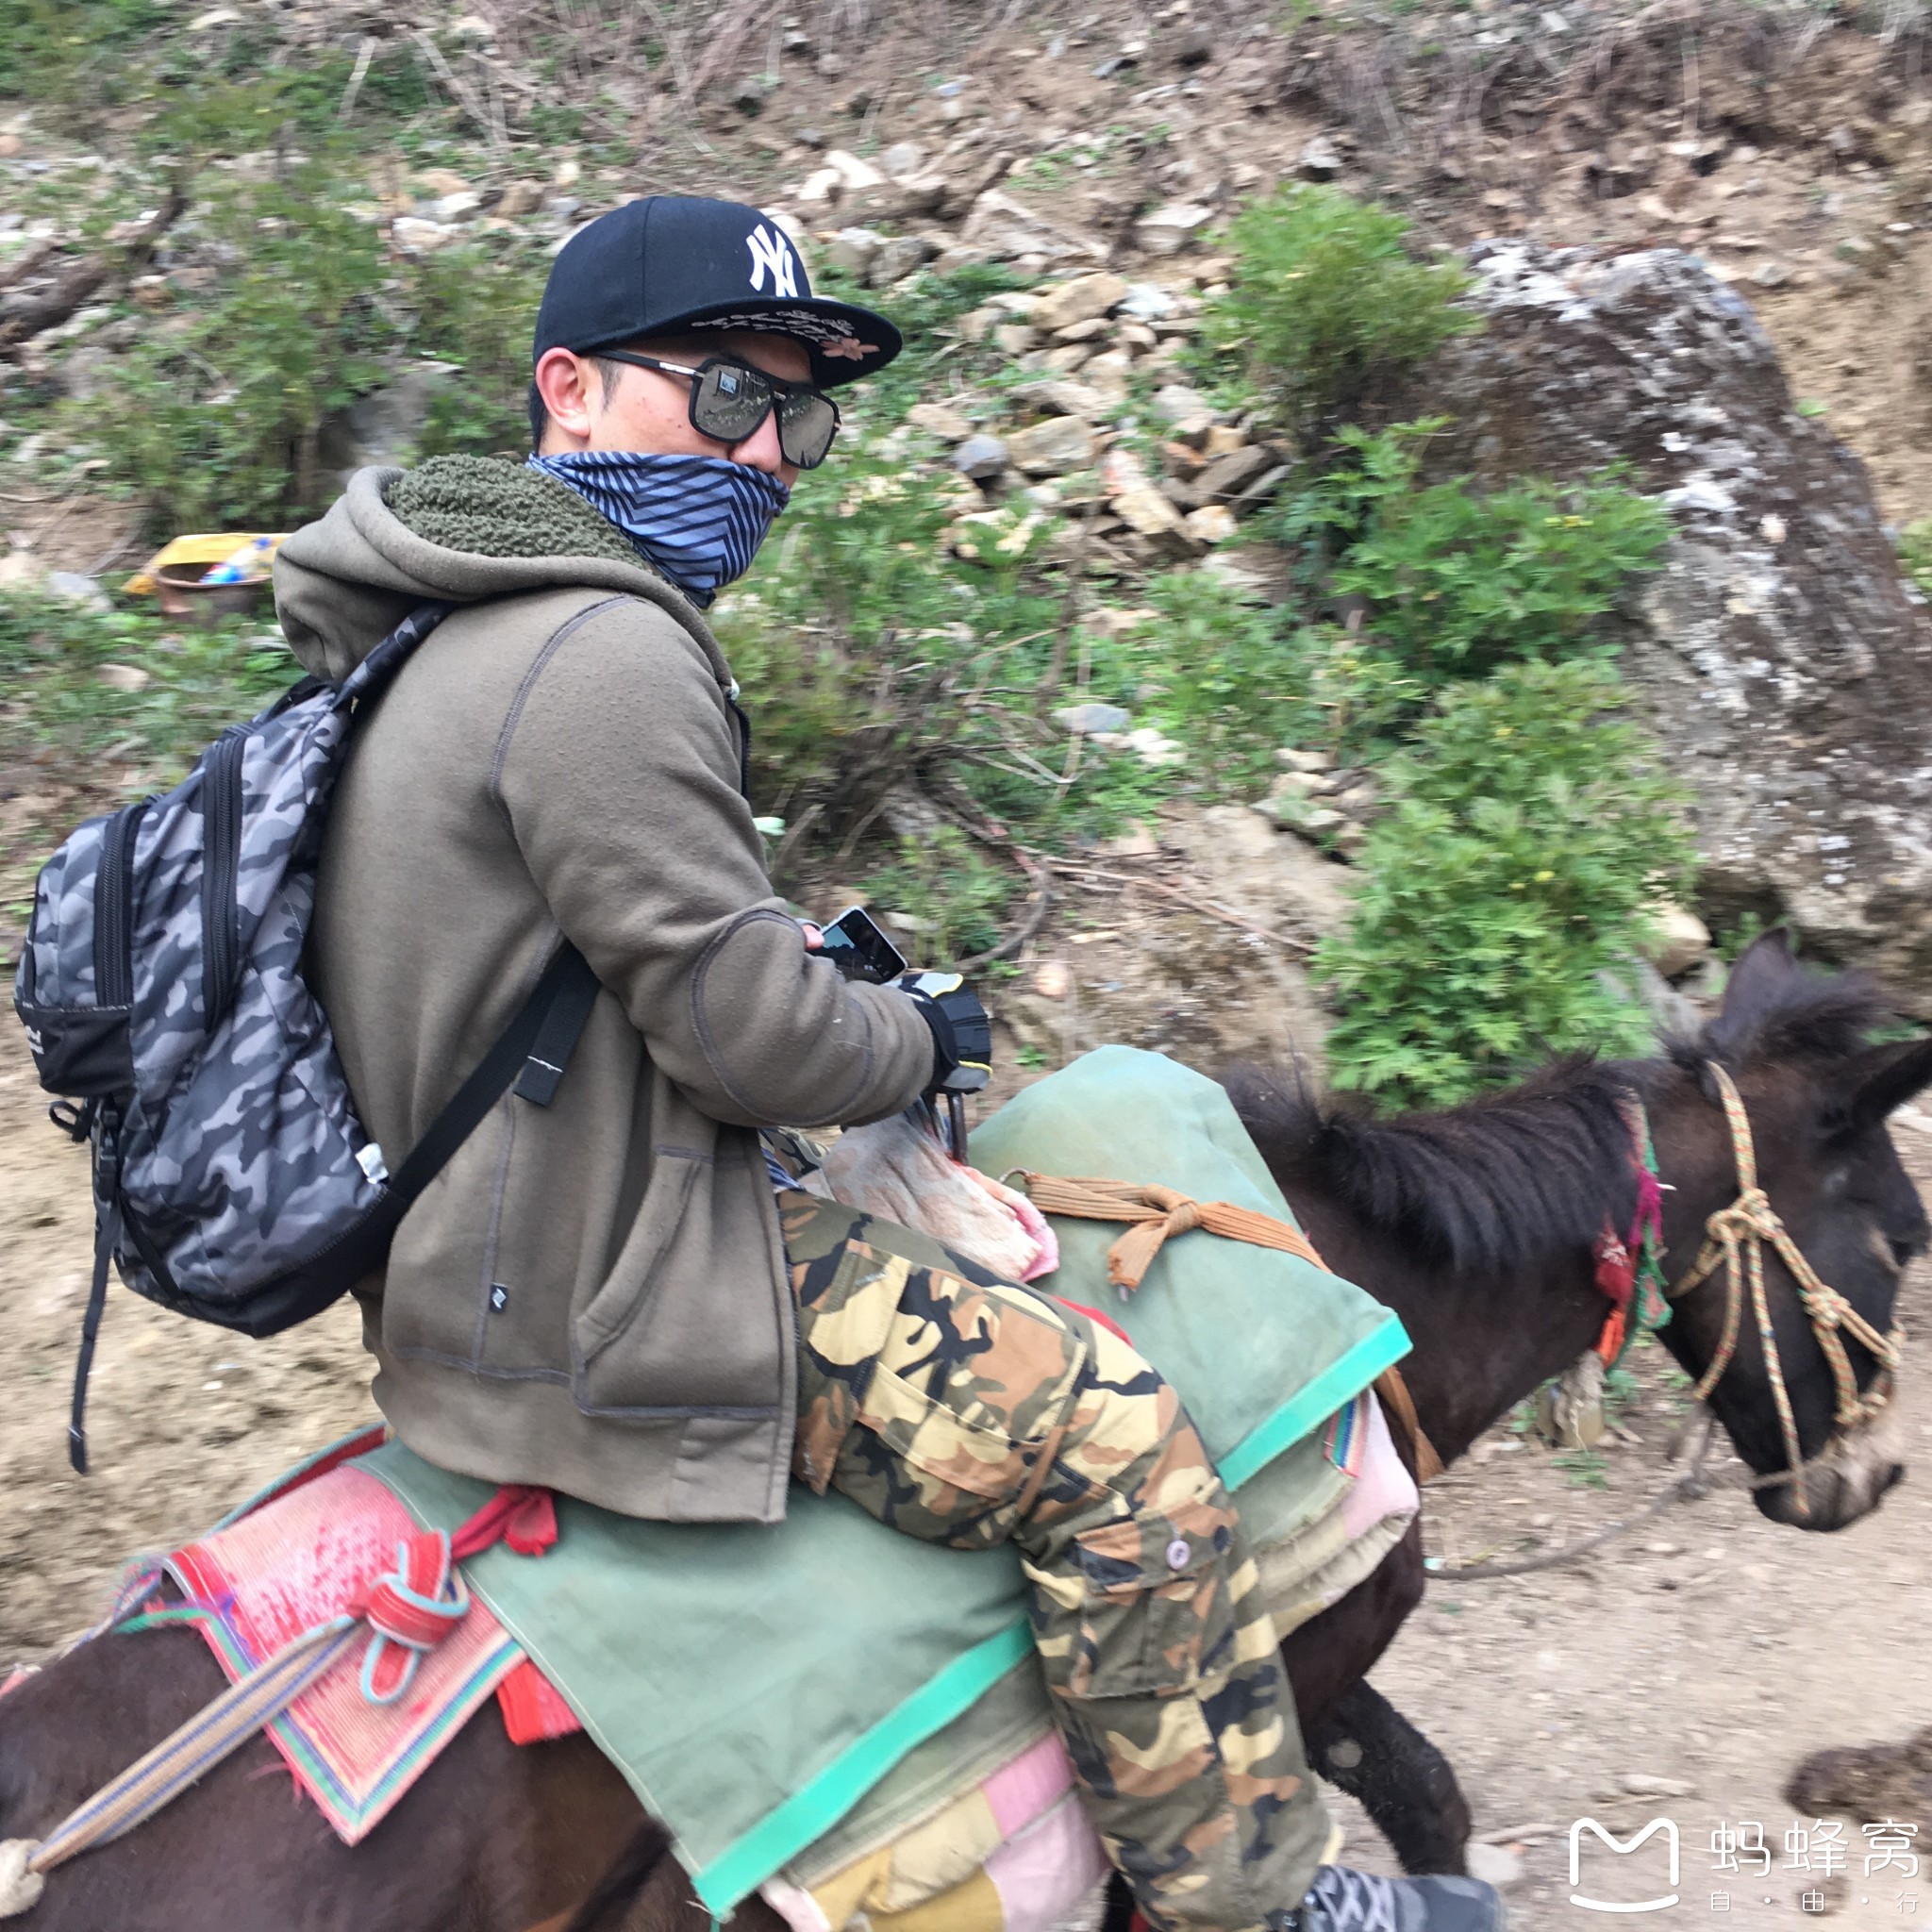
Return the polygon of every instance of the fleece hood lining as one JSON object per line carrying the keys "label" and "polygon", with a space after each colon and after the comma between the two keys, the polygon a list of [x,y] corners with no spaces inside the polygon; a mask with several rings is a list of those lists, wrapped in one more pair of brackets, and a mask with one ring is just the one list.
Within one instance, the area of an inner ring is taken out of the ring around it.
{"label": "fleece hood lining", "polygon": [[[478,603],[535,591],[575,588],[614,591],[655,605],[674,618],[700,647],[721,689],[730,691],[734,682],[719,643],[696,609],[681,592],[639,559],[587,554],[500,557],[449,548],[413,530],[386,500],[408,473],[394,467],[371,467],[354,473],[342,496],[322,519],[296,531],[284,542],[273,567],[276,608],[285,636],[303,668],[336,679],[343,675],[412,609],[424,602]],[[570,506],[557,519],[568,531],[571,513],[597,514],[564,486],[515,465],[476,458],[436,458],[445,475],[459,462],[529,480],[530,487],[563,497]],[[612,528],[612,539],[628,549],[627,541]]]}

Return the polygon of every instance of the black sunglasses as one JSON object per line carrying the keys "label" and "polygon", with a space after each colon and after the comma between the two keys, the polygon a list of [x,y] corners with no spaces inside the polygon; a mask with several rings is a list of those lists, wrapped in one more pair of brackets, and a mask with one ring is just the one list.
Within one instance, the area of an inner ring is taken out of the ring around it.
{"label": "black sunglasses", "polygon": [[777,378],[749,364],[724,358],[709,358],[694,368],[624,350],[598,350],[596,357],[692,380],[688,419],[700,434],[734,446],[753,436],[776,408],[780,448],[786,460],[806,471],[824,462],[841,422],[837,405],[818,388]]}

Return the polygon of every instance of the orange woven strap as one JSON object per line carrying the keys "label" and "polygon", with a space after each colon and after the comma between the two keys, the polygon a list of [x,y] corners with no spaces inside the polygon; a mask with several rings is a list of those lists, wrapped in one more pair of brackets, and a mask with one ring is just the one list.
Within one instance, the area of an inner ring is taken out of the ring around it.
{"label": "orange woven strap", "polygon": [[1168,1239],[1199,1227],[1227,1239],[1293,1254],[1325,1270],[1320,1254],[1298,1229],[1271,1216],[1224,1202],[1201,1203],[1177,1191],[1154,1183],[1139,1184],[1103,1178],[1059,1177],[1026,1172],[1026,1192],[1042,1213],[1135,1224],[1109,1248],[1108,1272],[1110,1283],[1129,1291],[1136,1289]]}
{"label": "orange woven strap", "polygon": [[[1224,1202],[1202,1203],[1159,1184],[1139,1184],[1096,1177],[1058,1177],[1020,1169],[1030,1201],[1044,1213],[1135,1224],[1109,1248],[1108,1269],[1110,1283],[1129,1291],[1137,1288],[1168,1238],[1200,1227],[1222,1237],[1296,1255],[1329,1273],[1320,1254],[1300,1229],[1270,1216]],[[1372,1386],[1412,1443],[1418,1480],[1425,1482],[1443,1473],[1444,1465],[1419,1421],[1411,1396],[1398,1370],[1391,1366]]]}
{"label": "orange woven strap", "polygon": [[1415,1477],[1418,1482],[1425,1483],[1443,1474],[1445,1465],[1420,1423],[1411,1395],[1398,1368],[1392,1365],[1377,1376],[1372,1386],[1387,1410],[1392,1415],[1408,1438],[1415,1457]]}

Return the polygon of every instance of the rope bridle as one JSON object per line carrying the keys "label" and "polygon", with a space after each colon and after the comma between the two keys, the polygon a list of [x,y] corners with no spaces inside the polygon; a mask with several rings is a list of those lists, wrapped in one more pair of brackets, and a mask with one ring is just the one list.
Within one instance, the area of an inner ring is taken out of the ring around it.
{"label": "rope bridle", "polygon": [[[1710,1361],[1690,1397],[1704,1402],[1732,1364],[1739,1340],[1747,1285],[1790,1467],[1767,1481],[1793,1484],[1797,1513],[1808,1516],[1807,1463],[1802,1453],[1771,1316],[1765,1281],[1764,1247],[1773,1246],[1790,1274],[1836,1386],[1835,1436],[1839,1438],[1873,1420],[1890,1402],[1891,1375],[1902,1360],[1903,1329],[1883,1336],[1809,1265],[1758,1183],[1754,1140],[1746,1108],[1729,1073],[1715,1060],[1707,1062],[1728,1124],[1740,1191],[1736,1201],[1707,1217],[1704,1243],[1688,1272],[1666,1291],[1670,1300],[1680,1301],[1724,1267],[1726,1297],[1723,1331]],[[1848,1334],[1871,1354],[1880,1367],[1870,1391],[1860,1395],[1841,1335]]]}

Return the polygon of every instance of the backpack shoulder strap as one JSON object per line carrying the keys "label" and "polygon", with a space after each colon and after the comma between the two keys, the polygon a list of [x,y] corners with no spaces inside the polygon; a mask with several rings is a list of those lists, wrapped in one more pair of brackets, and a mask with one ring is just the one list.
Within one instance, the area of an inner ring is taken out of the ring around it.
{"label": "backpack shoulder strap", "polygon": [[534,1105],[549,1106],[600,991],[594,973],[575,946],[566,941],[558,948],[516,1015],[392,1174],[382,1195],[355,1224],[303,1267],[281,1278],[275,1297],[276,1310],[259,1332],[289,1325],[318,1311],[384,1264],[395,1230],[418,1198],[510,1088]]}
{"label": "backpack shoulder strap", "polygon": [[[556,952],[516,1015],[406,1157],[379,1197],[356,1223],[304,1266],[281,1277],[265,1292],[260,1318],[242,1331],[258,1335],[276,1332],[323,1309],[384,1263],[394,1234],[409,1208],[506,1092],[511,1090],[532,1105],[550,1106],[601,989],[593,971],[575,945],[566,941]],[[86,1393],[113,1252],[125,1211],[118,1182],[118,1152],[107,1163],[94,1264],[69,1424],[70,1461],[78,1474],[87,1474]],[[102,1119],[103,1149],[111,1148],[119,1122]]]}
{"label": "backpack shoulder strap", "polygon": [[594,974],[577,948],[566,941],[557,951],[517,1015],[407,1156],[390,1184],[386,1202],[398,1201],[397,1223],[512,1084],[517,1096],[541,1107],[550,1106],[601,988]]}
{"label": "backpack shoulder strap", "polygon": [[337,706],[352,705],[377,697],[421,642],[458,607],[453,602],[431,602],[419,607],[367,654],[336,689]]}

